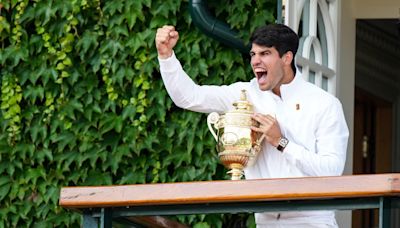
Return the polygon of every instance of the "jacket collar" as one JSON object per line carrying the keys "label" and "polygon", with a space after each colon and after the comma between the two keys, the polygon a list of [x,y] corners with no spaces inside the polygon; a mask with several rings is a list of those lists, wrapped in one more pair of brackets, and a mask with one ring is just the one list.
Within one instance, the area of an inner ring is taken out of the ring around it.
{"label": "jacket collar", "polygon": [[287,100],[295,96],[299,93],[301,93],[301,85],[305,82],[301,74],[302,73],[297,72],[294,78],[290,83],[286,84],[282,84],[280,88],[281,95],[281,99],[283,100]]}

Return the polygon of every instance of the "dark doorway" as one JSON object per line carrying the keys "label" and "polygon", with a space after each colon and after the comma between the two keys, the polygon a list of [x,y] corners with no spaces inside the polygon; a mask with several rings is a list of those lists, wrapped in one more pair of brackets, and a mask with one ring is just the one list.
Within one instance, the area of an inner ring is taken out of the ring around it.
{"label": "dark doorway", "polygon": [[[389,173],[392,169],[392,156],[393,108],[393,104],[373,95],[362,89],[356,87],[355,94],[354,135],[353,174],[360,174]],[[371,228],[378,227],[379,222],[378,211],[376,210],[355,210],[353,213],[353,228],[366,227]]]}

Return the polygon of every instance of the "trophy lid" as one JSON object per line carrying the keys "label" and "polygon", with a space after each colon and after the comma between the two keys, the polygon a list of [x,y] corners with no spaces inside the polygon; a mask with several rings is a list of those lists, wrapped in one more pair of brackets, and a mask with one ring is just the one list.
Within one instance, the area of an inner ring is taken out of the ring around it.
{"label": "trophy lid", "polygon": [[240,100],[234,103],[233,104],[233,105],[235,108],[234,112],[252,112],[253,110],[253,106],[247,99],[246,90],[242,89],[241,92]]}

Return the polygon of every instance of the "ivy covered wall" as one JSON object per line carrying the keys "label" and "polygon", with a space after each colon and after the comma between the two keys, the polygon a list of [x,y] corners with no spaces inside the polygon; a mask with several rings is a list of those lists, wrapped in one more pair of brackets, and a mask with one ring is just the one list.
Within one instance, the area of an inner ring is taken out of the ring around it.
{"label": "ivy covered wall", "polygon": [[[160,77],[154,39],[156,29],[165,24],[176,25],[181,37],[175,51],[188,73],[200,84],[225,84],[240,80],[248,80],[253,77],[248,62],[237,50],[232,50],[204,35],[193,25],[188,10],[188,1],[162,0],[0,0],[0,81],[1,87],[0,110],[0,227],[77,227],[81,222],[81,215],[58,207],[59,192],[62,186],[108,185],[226,179],[226,171],[219,162],[215,150],[215,143],[206,126],[206,115],[182,110],[174,106],[167,94]],[[226,0],[209,3],[212,13],[238,31],[246,41],[255,27],[274,21],[275,0]],[[179,216],[179,220],[191,225],[218,227],[227,222],[226,215],[208,215],[204,216]]]}

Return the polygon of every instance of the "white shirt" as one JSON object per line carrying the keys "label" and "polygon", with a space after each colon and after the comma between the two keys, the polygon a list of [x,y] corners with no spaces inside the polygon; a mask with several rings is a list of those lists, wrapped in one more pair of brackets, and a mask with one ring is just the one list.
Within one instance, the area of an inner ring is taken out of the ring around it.
{"label": "white shirt", "polygon": [[[344,169],[349,131],[344,117],[341,103],[337,98],[316,86],[304,80],[300,74],[296,74],[294,80],[288,84],[284,84],[280,86],[281,98],[270,91],[261,91],[255,78],[248,82],[239,82],[226,86],[199,86],[184,72],[174,53],[169,59],[159,59],[161,74],[168,93],[176,105],[182,108],[194,111],[207,113],[214,112],[225,113],[233,108],[232,103],[239,100],[242,88],[247,91],[248,99],[253,105],[255,112],[274,115],[280,126],[282,134],[288,139],[289,143],[282,153],[273,146],[264,141],[261,151],[254,165],[245,169],[245,175],[246,179],[322,176],[334,176],[341,175]],[[333,211],[296,211],[292,212],[272,213],[255,213],[257,225],[270,224],[297,224],[310,222],[332,225],[336,224]]]}

